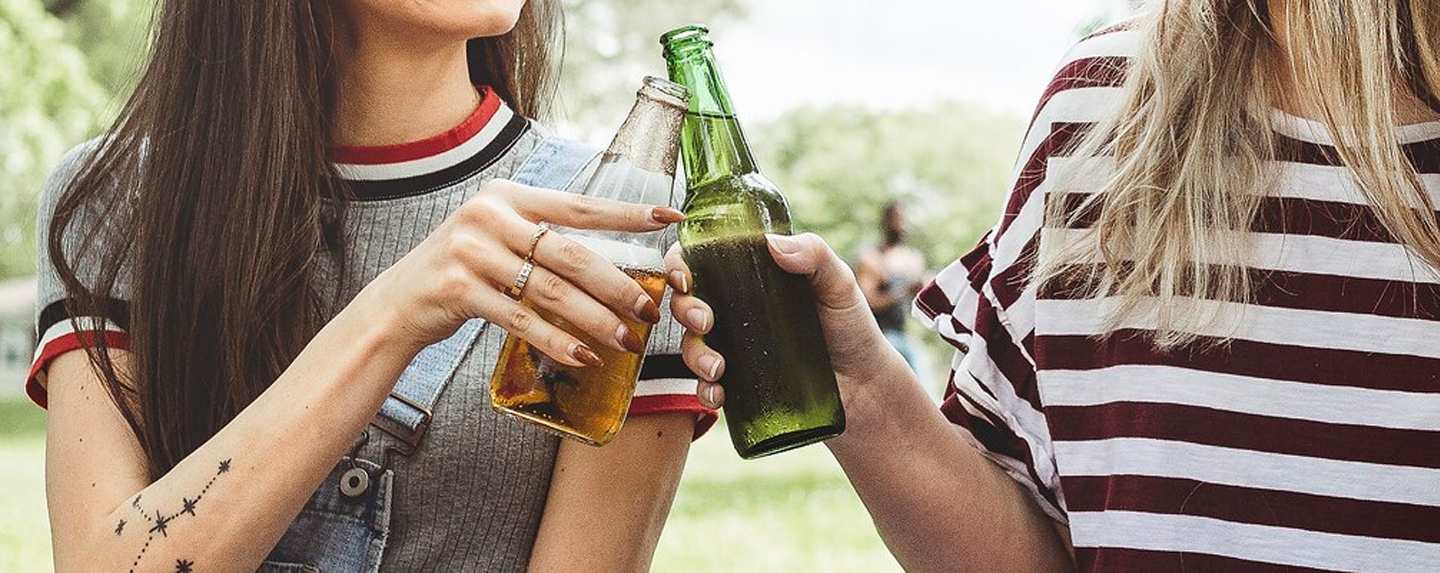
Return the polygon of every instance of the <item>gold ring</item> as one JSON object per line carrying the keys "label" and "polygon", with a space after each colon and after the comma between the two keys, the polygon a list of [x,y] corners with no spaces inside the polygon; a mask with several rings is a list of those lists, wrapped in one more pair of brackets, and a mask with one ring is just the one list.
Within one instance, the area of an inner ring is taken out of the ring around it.
{"label": "gold ring", "polygon": [[528,252],[525,257],[527,261],[533,261],[539,242],[551,229],[544,223],[540,223],[536,230],[532,236]]}
{"label": "gold ring", "polygon": [[522,265],[512,285],[505,288],[505,294],[514,300],[519,301],[523,295],[523,291],[534,268],[534,261],[528,258]]}
{"label": "gold ring", "polygon": [[546,224],[540,223],[531,238],[529,249],[522,265],[512,285],[505,289],[505,294],[511,298],[518,301],[522,298],[524,289],[534,269],[535,263],[534,257],[539,242],[550,230]]}

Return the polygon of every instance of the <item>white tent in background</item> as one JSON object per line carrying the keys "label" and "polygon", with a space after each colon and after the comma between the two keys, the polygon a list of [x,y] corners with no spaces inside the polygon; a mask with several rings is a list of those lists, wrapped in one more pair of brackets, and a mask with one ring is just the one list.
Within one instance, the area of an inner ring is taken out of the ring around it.
{"label": "white tent in background", "polygon": [[36,280],[33,276],[0,282],[0,396],[20,392],[23,386],[23,377],[28,369],[34,348],[34,322],[37,291]]}

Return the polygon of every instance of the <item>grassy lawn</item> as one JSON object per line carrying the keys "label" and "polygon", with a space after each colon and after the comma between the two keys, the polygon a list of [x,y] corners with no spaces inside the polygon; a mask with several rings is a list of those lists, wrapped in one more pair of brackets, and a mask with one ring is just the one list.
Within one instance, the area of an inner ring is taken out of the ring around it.
{"label": "grassy lawn", "polygon": [[27,399],[18,397],[0,397],[0,571],[15,572],[50,571],[50,539],[46,516],[43,475],[44,435],[44,416],[42,411],[29,403]]}
{"label": "grassy lawn", "polygon": [[863,506],[825,446],[813,446],[767,458],[745,462],[735,454],[723,425],[718,425],[693,446],[681,487],[658,549],[653,571],[660,572],[799,571],[851,572],[901,571],[878,537]]}
{"label": "grassy lawn", "polygon": [[[766,459],[742,462],[731,448],[724,426],[718,426],[694,445],[685,476],[653,564],[656,572],[786,571],[869,572],[900,571],[879,540],[857,497],[823,446],[812,447]],[[50,571],[49,538],[43,491],[43,413],[21,397],[0,398],[0,514],[0,572]]]}

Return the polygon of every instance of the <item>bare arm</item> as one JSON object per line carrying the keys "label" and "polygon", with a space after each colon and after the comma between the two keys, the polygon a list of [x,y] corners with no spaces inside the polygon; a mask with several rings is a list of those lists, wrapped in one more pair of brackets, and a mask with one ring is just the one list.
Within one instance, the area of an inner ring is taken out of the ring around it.
{"label": "bare arm", "polygon": [[907,571],[1063,571],[1072,568],[1067,529],[1045,515],[1019,483],[969,445],[941,414],[902,361],[890,361],[877,367],[867,379],[849,383],[858,390],[846,396],[848,432],[827,443],[867,508],[888,548]]}
{"label": "bare arm", "polygon": [[[379,408],[410,359],[426,345],[447,337],[469,318],[484,317],[525,338],[554,359],[573,367],[586,363],[588,347],[498,290],[514,278],[542,212],[548,221],[567,226],[628,231],[655,231],[681,218],[675,211],[618,203],[496,181],[487,184],[424,242],[374,281],[326,325],[270,387],[211,438],[152,483],[141,447],[81,353],[71,352],[49,365],[50,423],[47,433],[47,492],[58,571],[225,570],[254,571],[282,535],[303,504]],[[612,263],[557,235],[538,243],[533,281],[541,281],[531,300],[617,349],[624,349],[621,318],[654,322],[660,315],[643,290]]]}
{"label": "bare arm", "polygon": [[[791,273],[808,275],[815,287],[821,319],[847,413],[847,432],[827,442],[874,519],[879,533],[899,562],[909,571],[1059,571],[1072,569],[1068,540],[1015,480],[963,441],[923,391],[899,354],[887,344],[866,306],[853,274],[819,237],[806,234],[787,239],[772,237],[770,249],[780,267]],[[706,378],[697,395],[711,407],[724,400],[724,391],[700,364],[718,356],[699,336],[713,320],[708,305],[692,296],[678,294],[672,299],[673,313],[689,331],[683,346],[687,364]],[[667,260],[668,267],[689,273],[676,251]],[[691,321],[690,309],[700,308],[706,317],[698,324]],[[671,283],[679,292],[686,285]]]}
{"label": "bare arm", "polygon": [[696,422],[693,413],[664,413],[630,418],[614,442],[598,449],[567,440],[561,441],[542,524],[531,556],[530,571],[539,572],[585,570],[623,572],[648,571],[685,464]]}
{"label": "bare arm", "polygon": [[255,570],[320,482],[373,415],[414,352],[384,343],[377,330],[343,314],[324,329],[276,382],[220,432],[154,483],[150,482],[142,449],[80,351],[61,356],[50,368],[50,416],[47,434],[47,487],[57,571],[178,570],[183,562],[198,570]]}

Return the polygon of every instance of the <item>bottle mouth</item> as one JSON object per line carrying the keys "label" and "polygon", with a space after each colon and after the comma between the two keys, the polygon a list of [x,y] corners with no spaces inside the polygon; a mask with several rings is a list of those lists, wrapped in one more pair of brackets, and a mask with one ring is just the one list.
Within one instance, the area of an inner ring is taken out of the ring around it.
{"label": "bottle mouth", "polygon": [[663,101],[677,107],[687,108],[690,94],[689,89],[683,85],[655,76],[646,76],[643,81],[642,92],[649,88],[668,99]]}
{"label": "bottle mouth", "polygon": [[704,24],[691,24],[670,30],[662,35],[659,40],[667,53],[674,53],[695,47],[708,47],[714,44],[708,38],[709,30]]}

